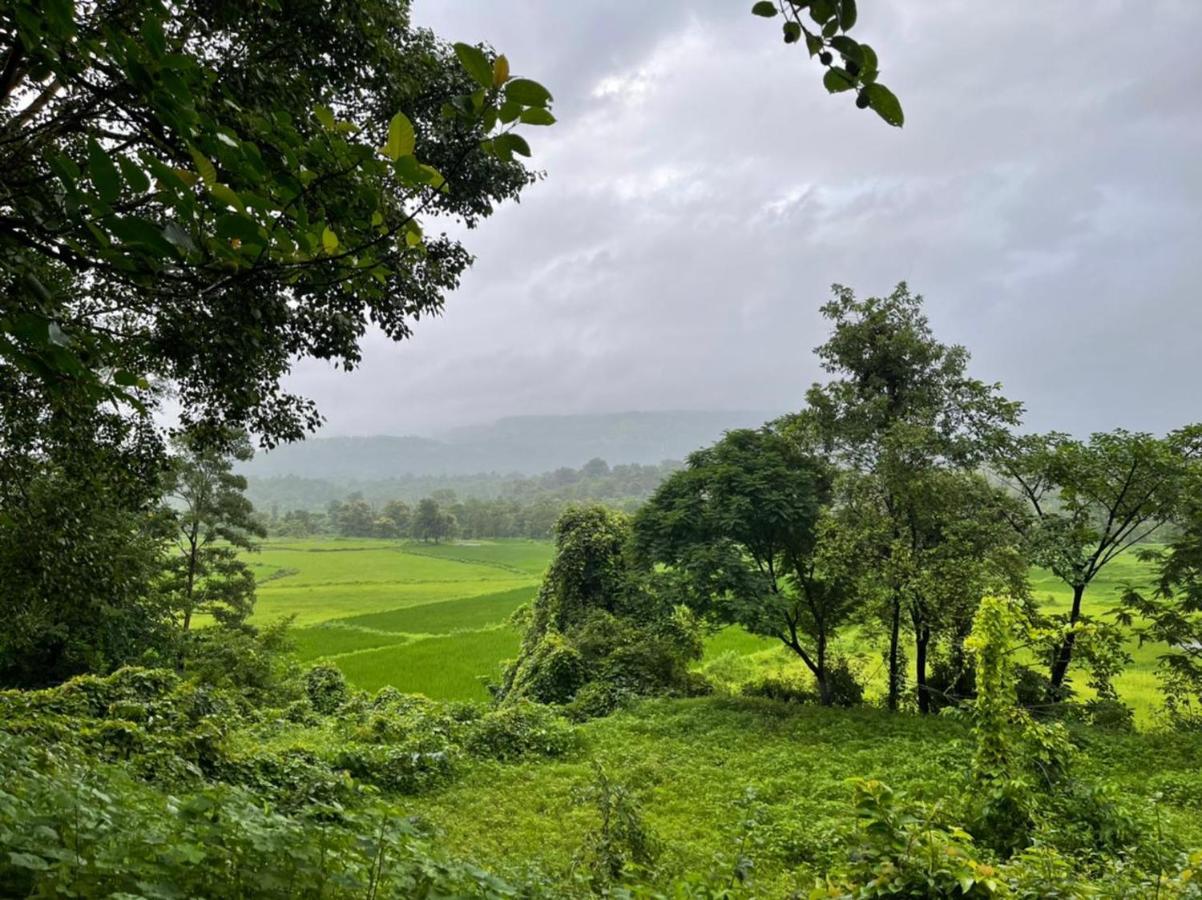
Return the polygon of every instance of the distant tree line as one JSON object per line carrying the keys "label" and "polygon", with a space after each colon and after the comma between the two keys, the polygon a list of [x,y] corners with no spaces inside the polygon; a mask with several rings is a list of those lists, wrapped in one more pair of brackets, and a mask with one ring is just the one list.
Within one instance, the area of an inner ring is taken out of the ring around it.
{"label": "distant tree line", "polygon": [[306,510],[312,512],[326,511],[331,504],[357,494],[374,506],[383,506],[394,499],[413,505],[423,498],[444,495],[449,492],[460,498],[509,499],[528,506],[544,496],[558,500],[601,501],[610,506],[633,509],[636,504],[630,502],[647,498],[669,474],[682,466],[680,461],[667,460],[655,465],[626,464],[610,465],[603,459],[592,459],[579,468],[563,467],[534,476],[486,472],[470,475],[406,475],[393,478],[352,481],[321,479],[295,476],[249,477],[247,495],[258,509],[270,511]]}
{"label": "distant tree line", "polygon": [[[439,487],[413,501],[388,493],[394,482],[377,482],[375,496],[356,491],[328,502],[322,510],[295,508],[282,512],[274,505],[260,521],[272,535],[299,537],[327,534],[348,537],[401,538],[436,541],[452,538],[549,538],[557,520],[568,507],[583,502],[598,502],[617,511],[634,512],[681,463],[667,461],[658,465],[611,465],[597,457],[578,469],[563,468],[535,477],[478,476],[471,479],[446,479],[449,484],[466,483],[469,490],[484,484],[493,496],[461,496],[451,487]],[[426,484],[426,479],[413,479],[411,484]]]}

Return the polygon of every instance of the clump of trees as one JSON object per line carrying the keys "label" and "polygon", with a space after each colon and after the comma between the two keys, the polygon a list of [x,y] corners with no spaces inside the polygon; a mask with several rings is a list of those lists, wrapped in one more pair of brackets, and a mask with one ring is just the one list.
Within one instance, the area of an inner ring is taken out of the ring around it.
{"label": "clump of trees", "polygon": [[604,715],[626,700],[646,694],[687,693],[700,687],[688,668],[701,654],[700,634],[692,615],[674,604],[648,568],[635,561],[630,550],[631,528],[628,517],[600,506],[569,508],[555,525],[555,557],[532,604],[517,615],[525,624],[519,657],[508,665],[495,695],[502,705],[522,700],[568,705],[576,716]]}

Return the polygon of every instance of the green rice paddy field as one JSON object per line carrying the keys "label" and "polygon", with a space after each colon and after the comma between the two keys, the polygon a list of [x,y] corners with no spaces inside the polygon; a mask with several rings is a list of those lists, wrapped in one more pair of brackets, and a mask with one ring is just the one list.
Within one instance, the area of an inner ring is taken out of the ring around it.
{"label": "green rice paddy field", "polygon": [[[441,699],[487,699],[486,681],[497,678],[501,662],[515,655],[520,635],[505,624],[512,611],[533,598],[552,552],[550,542],[520,540],[439,544],[360,539],[272,540],[250,558],[259,581],[255,620],[264,623],[286,616],[295,616],[294,640],[301,660],[334,662],[355,686],[372,691],[387,685]],[[736,668],[793,667],[797,661],[773,642],[731,627],[707,639],[706,663]],[[1116,682],[1122,697],[1136,709],[1138,722],[1149,723],[1158,703],[1154,671],[1159,648],[1139,645],[1133,640],[1128,648],[1136,661]],[[1087,609],[1096,615],[1112,608],[1123,585],[1147,579],[1143,565],[1130,554],[1113,562],[1086,594]],[[857,658],[871,697],[882,689],[880,653],[850,633],[840,641],[840,651]],[[1034,570],[1031,583],[1036,596],[1047,609],[1066,608],[1071,595],[1050,573]]]}

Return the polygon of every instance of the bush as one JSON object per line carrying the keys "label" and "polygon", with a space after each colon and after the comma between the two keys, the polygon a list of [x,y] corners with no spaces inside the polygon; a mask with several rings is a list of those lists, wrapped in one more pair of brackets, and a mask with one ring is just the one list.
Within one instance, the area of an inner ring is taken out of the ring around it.
{"label": "bush", "polygon": [[327,714],[333,713],[347,700],[349,692],[345,676],[335,665],[318,665],[311,668],[304,676],[305,690],[311,705],[318,713]]}
{"label": "bush", "polygon": [[812,679],[807,680],[796,674],[778,672],[773,674],[765,675],[744,684],[740,692],[745,696],[764,698],[784,702],[804,704],[816,704],[819,700],[818,694],[813,685]]}
{"label": "bush", "polygon": [[517,759],[528,755],[553,757],[568,753],[578,745],[576,733],[570,724],[548,707],[528,702],[521,702],[490,711],[470,724],[466,744],[467,751],[475,756],[504,760]]}

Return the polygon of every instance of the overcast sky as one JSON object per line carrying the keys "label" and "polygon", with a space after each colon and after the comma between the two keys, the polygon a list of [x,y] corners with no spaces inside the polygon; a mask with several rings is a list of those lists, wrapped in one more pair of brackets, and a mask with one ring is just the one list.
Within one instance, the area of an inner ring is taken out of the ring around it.
{"label": "overcast sky", "polygon": [[668,409],[794,409],[819,373],[811,352],[827,332],[817,310],[835,281],[867,294],[886,292],[901,279],[924,296],[937,337],[969,347],[973,373],[1026,403],[1028,426],[1081,432],[1118,427],[1161,431],[1202,417],[1202,69],[1200,0],[1012,0],[861,0],[856,36],[879,50],[884,81],[902,98],[908,122],[900,132],[820,87],[820,69],[779,39],[779,23],[751,17],[748,0],[416,0],[413,18],[448,40],[486,41],[508,55],[515,73],[537,78],[555,93],[556,127],[530,130],[536,164],[548,177],[464,239],[478,259],[439,319],[418,323],[413,340],[397,345],[372,335],[361,369],[349,375],[312,362],[299,366],[289,384],[318,401],[329,422],[321,434],[425,433],[509,415]]}

